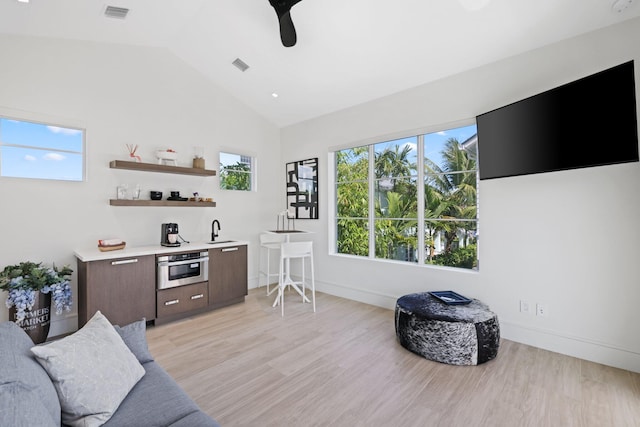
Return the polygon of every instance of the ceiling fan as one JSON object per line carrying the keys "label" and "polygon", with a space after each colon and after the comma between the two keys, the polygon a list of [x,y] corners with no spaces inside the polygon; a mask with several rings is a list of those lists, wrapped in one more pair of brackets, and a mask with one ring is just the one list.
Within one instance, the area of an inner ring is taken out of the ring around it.
{"label": "ceiling fan", "polygon": [[269,0],[271,6],[275,9],[279,22],[281,41],[285,47],[290,47],[296,45],[297,38],[295,29],[290,13],[291,8],[302,0]]}

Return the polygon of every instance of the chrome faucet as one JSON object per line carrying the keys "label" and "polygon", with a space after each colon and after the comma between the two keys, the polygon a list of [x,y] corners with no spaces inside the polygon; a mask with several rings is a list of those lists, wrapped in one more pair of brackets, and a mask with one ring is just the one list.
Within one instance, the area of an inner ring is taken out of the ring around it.
{"label": "chrome faucet", "polygon": [[218,229],[219,232],[221,229],[220,224],[218,220],[214,220],[212,223],[212,230],[211,237],[211,241],[215,241],[215,238],[218,237],[218,232],[217,234],[215,227],[217,223]]}

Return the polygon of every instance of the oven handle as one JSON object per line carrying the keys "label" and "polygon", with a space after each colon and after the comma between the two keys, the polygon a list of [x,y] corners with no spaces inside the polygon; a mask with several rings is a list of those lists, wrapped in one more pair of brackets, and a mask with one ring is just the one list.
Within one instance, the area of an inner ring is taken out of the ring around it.
{"label": "oven handle", "polygon": [[160,267],[169,266],[183,265],[186,264],[199,263],[204,261],[208,261],[210,259],[207,257],[203,257],[201,258],[193,259],[189,260],[177,261],[160,261],[156,264]]}

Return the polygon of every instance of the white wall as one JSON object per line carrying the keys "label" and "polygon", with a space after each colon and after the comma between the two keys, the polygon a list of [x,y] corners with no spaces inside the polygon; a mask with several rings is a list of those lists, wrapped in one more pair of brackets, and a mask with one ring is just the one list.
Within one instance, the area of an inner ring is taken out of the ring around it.
{"label": "white wall", "polygon": [[[419,128],[440,130],[440,126],[473,118],[479,114],[632,59],[636,61],[636,88],[640,87],[640,20],[636,19],[619,25],[454,76],[440,81],[283,129],[282,134],[282,156],[285,161],[317,156],[320,160],[321,220],[305,223],[303,227],[317,231],[316,271],[320,290],[391,308],[395,307],[395,300],[406,293],[449,289],[486,301],[499,316],[502,337],[600,363],[640,372],[640,337],[635,331],[640,323],[638,265],[640,254],[639,192],[640,164],[635,163],[484,181],[480,182],[480,269],[478,273],[377,262],[329,254],[325,236],[328,232],[327,191],[327,154],[332,148]],[[519,300],[548,305],[548,317],[519,313]],[[589,144],[614,150],[613,141],[568,141],[580,149],[589,149]]]}
{"label": "white wall", "polygon": [[[119,237],[132,246],[158,243],[161,222],[179,222],[181,234],[188,240],[207,240],[214,217],[222,222],[221,238],[238,238],[256,242],[259,231],[271,227],[284,202],[284,162],[320,157],[320,220],[298,221],[298,226],[315,232],[318,289],[393,309],[395,299],[405,293],[448,288],[485,301],[498,313],[503,337],[614,366],[640,372],[640,338],[634,331],[640,321],[640,290],[636,272],[639,255],[640,228],[638,221],[640,165],[636,163],[480,182],[481,269],[479,273],[402,265],[327,255],[327,155],[329,148],[418,128],[431,128],[472,118],[478,114],[631,59],[640,59],[640,20],[635,20],[595,33],[285,129],[280,131],[164,50],[20,37],[0,36],[3,64],[0,68],[0,113],[29,119],[50,121],[87,128],[88,181],[79,183],[0,178],[0,222],[3,226],[0,267],[26,260],[76,265],[73,250],[95,246],[97,239]],[[222,148],[239,148],[258,157],[259,189],[255,194],[218,191],[218,178],[199,178],[108,169],[109,160],[126,158],[125,143],[138,143],[144,160],[152,162],[154,149],[171,147],[179,151],[182,164],[190,162],[193,146],[204,146],[207,168],[217,169],[217,151]],[[110,207],[108,203],[119,183],[140,183],[144,189],[177,190],[213,196],[219,206],[211,209]],[[519,313],[519,299],[548,304],[550,316],[543,318]],[[53,317],[52,335],[74,330],[76,326],[76,306],[71,313]],[[255,286],[257,255],[256,245],[250,245],[250,283]],[[6,308],[0,303],[0,319],[7,318]]]}
{"label": "white wall", "polygon": [[[284,206],[284,184],[273,179],[280,171],[278,129],[193,70],[166,50],[32,38],[0,36],[0,51],[4,52],[0,72],[0,114],[26,119],[49,121],[62,125],[79,126],[86,128],[87,181],[82,183],[0,178],[0,223],[3,229],[0,250],[0,267],[28,260],[58,265],[69,264],[76,270],[74,250],[95,247],[99,238],[122,238],[131,246],[159,244],[161,222],[177,222],[181,233],[186,240],[203,241],[209,240],[212,220],[219,219],[222,229],[219,237],[257,241],[258,231],[273,226],[273,215],[264,216],[263,212],[276,212]],[[207,169],[218,170],[218,150],[223,149],[237,150],[258,157],[259,193],[220,191],[218,176],[209,178],[109,169],[109,160],[127,160],[126,143],[138,144],[144,162],[156,162],[153,154],[156,149],[174,148],[179,154],[179,165],[190,167],[194,146],[203,146]],[[111,207],[109,198],[115,198],[116,186],[121,183],[141,185],[147,199],[149,190],[180,190],[184,196],[196,191],[205,196],[213,197],[217,204],[216,208],[154,207]],[[53,317],[51,335],[75,330],[77,326],[77,307],[75,303],[72,312]],[[257,277],[255,245],[250,245],[250,278]],[[8,319],[7,308],[0,303],[0,319]],[[75,272],[72,287],[76,290]]]}

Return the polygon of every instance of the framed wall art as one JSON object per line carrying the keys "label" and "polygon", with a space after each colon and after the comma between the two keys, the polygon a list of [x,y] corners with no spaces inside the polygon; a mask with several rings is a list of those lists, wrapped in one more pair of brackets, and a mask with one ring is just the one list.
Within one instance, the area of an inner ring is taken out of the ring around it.
{"label": "framed wall art", "polygon": [[287,210],[292,213],[295,219],[318,219],[318,158],[312,158],[286,164],[286,186]]}

